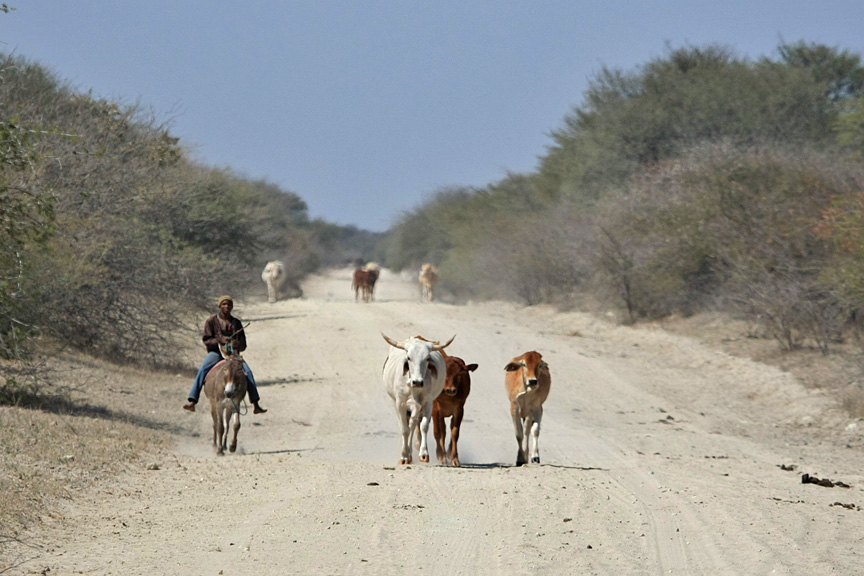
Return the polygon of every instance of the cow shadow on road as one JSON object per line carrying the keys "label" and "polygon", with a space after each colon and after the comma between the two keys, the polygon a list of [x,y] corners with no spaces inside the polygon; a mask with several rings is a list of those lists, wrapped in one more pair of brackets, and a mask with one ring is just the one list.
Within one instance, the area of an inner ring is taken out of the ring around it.
{"label": "cow shadow on road", "polygon": [[244,317],[244,321],[253,322],[261,322],[274,320],[278,320],[298,318],[303,318],[308,316],[308,314],[283,314],[281,315],[264,316],[248,317]]}
{"label": "cow shadow on road", "polygon": [[565,469],[573,470],[590,471],[609,471],[609,469],[600,467],[580,466],[569,466],[557,464],[541,464],[541,466],[546,467],[558,468]]}
{"label": "cow shadow on road", "polygon": [[287,454],[309,452],[313,452],[319,450],[318,448],[302,448],[300,449],[292,449],[270,450],[262,450],[258,451],[256,450],[244,451],[243,454],[246,455],[274,455]]}
{"label": "cow shadow on road", "polygon": [[473,469],[482,470],[497,469],[545,467],[574,470],[589,471],[608,471],[608,469],[598,467],[582,466],[570,466],[558,464],[527,464],[520,467],[515,464],[497,462],[491,463],[469,463],[461,462],[461,468],[466,469]]}
{"label": "cow shadow on road", "polygon": [[506,468],[511,467],[506,464],[498,462],[490,463],[469,463],[461,462],[460,468],[465,469],[471,469],[482,470],[495,469]]}
{"label": "cow shadow on road", "polygon": [[296,377],[292,378],[274,378],[258,380],[256,377],[256,385],[258,388],[278,385],[318,382],[325,380],[321,377],[311,378],[304,378]]}

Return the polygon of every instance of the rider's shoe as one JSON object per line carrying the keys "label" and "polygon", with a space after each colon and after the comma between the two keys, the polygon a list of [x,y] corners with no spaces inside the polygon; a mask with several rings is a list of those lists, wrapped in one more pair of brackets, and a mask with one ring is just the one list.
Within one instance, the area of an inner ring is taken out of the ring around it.
{"label": "rider's shoe", "polygon": [[195,406],[196,402],[190,401],[182,407],[184,408],[182,409],[192,412],[196,411],[195,410]]}
{"label": "rider's shoe", "polygon": [[265,413],[268,411],[267,410],[261,407],[260,407],[258,403],[254,403],[253,415],[254,414],[258,414]]}

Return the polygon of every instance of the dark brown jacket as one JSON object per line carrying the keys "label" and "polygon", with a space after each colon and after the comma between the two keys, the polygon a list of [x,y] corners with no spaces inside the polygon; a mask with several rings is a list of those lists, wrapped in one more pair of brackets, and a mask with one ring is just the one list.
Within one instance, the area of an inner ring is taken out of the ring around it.
{"label": "dark brown jacket", "polygon": [[230,315],[230,322],[225,324],[216,313],[205,322],[203,334],[203,341],[208,352],[213,352],[220,353],[219,348],[219,343],[222,336],[228,336],[233,338],[236,352],[243,352],[247,347],[245,335],[241,321]]}

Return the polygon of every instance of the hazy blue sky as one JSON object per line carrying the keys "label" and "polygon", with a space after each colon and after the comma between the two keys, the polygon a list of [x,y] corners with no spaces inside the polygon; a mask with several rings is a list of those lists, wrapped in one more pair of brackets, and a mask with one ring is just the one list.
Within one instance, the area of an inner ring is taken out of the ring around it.
{"label": "hazy blue sky", "polygon": [[443,186],[484,186],[502,179],[509,172],[533,172],[550,141],[549,134],[573,107],[580,105],[589,80],[603,65],[631,70],[674,47],[722,44],[749,58],[774,57],[780,40],[817,42],[864,54],[864,0],[734,0],[474,1],[470,0],[372,1],[284,0],[232,2],[220,0],[6,0],[16,11],[0,16],[0,49],[39,61],[80,90],[153,109],[202,164],[233,169],[239,175],[267,180],[304,198],[314,218],[381,231]]}

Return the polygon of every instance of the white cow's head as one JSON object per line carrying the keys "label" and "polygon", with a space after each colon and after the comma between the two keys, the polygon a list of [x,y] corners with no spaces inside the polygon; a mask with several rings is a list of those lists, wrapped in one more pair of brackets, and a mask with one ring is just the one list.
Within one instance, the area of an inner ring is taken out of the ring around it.
{"label": "white cow's head", "polygon": [[430,355],[434,352],[439,352],[451,344],[456,335],[443,345],[436,342],[429,341],[420,337],[413,337],[403,342],[396,342],[382,333],[382,337],[393,347],[403,350],[406,354],[403,367],[403,374],[413,387],[423,387],[428,372],[433,378],[437,378],[437,367],[430,362]]}
{"label": "white cow's head", "polygon": [[267,263],[263,272],[262,273],[262,277],[265,281],[269,279],[270,280],[275,280],[279,278],[284,272],[284,266],[282,262],[276,261],[272,261]]}

